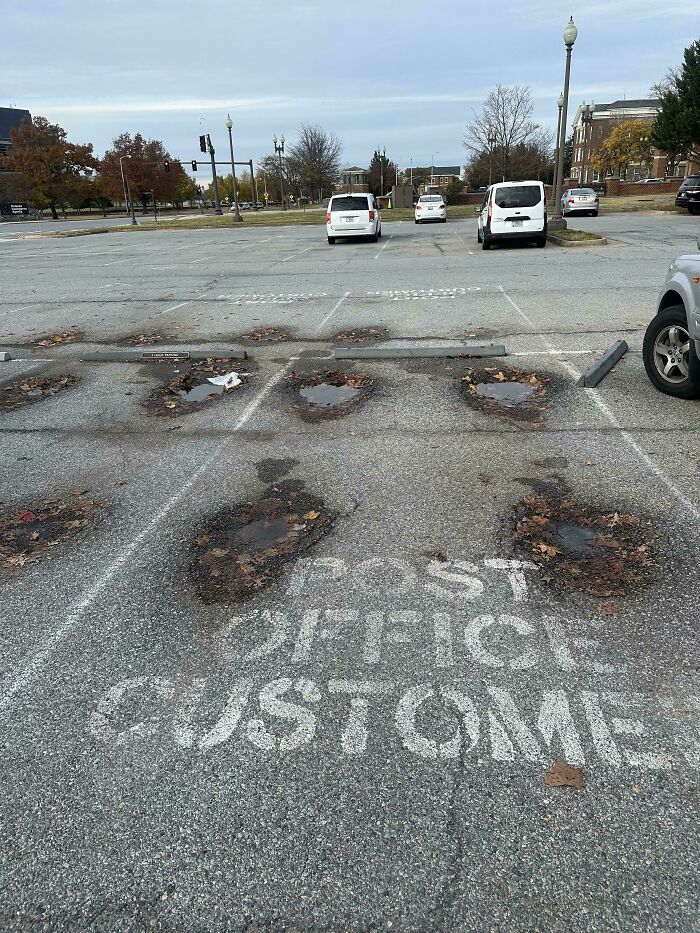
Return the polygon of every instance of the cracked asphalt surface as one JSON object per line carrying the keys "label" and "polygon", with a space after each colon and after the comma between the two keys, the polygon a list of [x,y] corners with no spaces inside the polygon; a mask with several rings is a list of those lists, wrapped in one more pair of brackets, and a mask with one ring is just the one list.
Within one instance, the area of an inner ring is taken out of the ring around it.
{"label": "cracked asphalt surface", "polygon": [[[6,930],[195,931],[230,930],[698,930],[698,661],[700,405],[660,396],[647,381],[639,350],[669,261],[694,249],[698,220],[684,216],[611,215],[574,222],[614,240],[607,248],[478,250],[473,222],[423,227],[387,221],[381,242],[326,244],[323,227],[145,232],[1,242],[0,343],[15,359],[0,365],[0,387],[32,375],[77,375],[79,383],[54,397],[0,416],[2,515],[18,515],[38,500],[86,491],[103,505],[101,520],[33,565],[0,569],[2,776],[0,839],[0,926]],[[202,522],[282,481],[294,482],[336,517],[332,529],[266,587],[242,603],[204,605],[187,571]],[[596,513],[637,515],[652,531],[650,579],[606,600],[551,585],[513,546],[515,508],[522,497],[539,493],[571,499]],[[466,405],[459,382],[470,360],[333,361],[332,334],[369,327],[389,329],[377,346],[504,340],[509,356],[483,364],[521,369],[547,379],[542,421],[526,423]],[[113,349],[138,333],[161,336],[146,348],[241,347],[241,336],[271,325],[289,332],[287,341],[249,343],[244,387],[177,419],[157,419],[142,405],[178,364],[80,362],[86,351]],[[330,369],[368,374],[375,389],[343,418],[304,422],[294,410],[289,378]],[[577,389],[576,377],[621,334],[632,349],[596,391]],[[544,786],[544,776],[558,756],[583,767],[586,789]],[[75,342],[46,349],[35,343],[55,333],[75,333]]]}

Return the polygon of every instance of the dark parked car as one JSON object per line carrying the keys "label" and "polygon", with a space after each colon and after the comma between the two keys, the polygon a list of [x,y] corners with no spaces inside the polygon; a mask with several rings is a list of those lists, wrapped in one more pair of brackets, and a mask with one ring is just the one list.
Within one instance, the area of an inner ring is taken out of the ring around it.
{"label": "dark parked car", "polygon": [[700,174],[694,174],[686,177],[678,191],[675,201],[676,206],[688,209],[691,214],[700,214]]}

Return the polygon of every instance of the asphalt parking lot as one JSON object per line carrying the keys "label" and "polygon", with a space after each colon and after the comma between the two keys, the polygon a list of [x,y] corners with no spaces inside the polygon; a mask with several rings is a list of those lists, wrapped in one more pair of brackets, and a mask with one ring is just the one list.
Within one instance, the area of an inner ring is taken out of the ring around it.
{"label": "asphalt parking lot", "polygon": [[[619,214],[574,222],[611,238],[605,248],[478,248],[473,221],[430,226],[385,222],[382,241],[327,245],[323,227],[158,231],[1,242],[0,346],[15,358],[0,365],[1,516],[39,530],[48,500],[75,505],[68,539],[45,545],[38,558],[0,564],[3,762],[0,919],[5,930],[682,930],[697,929],[700,759],[698,659],[700,404],[663,397],[648,383],[639,351],[669,261],[696,248],[697,218]],[[246,347],[242,387],[199,405],[154,411],[155,395],[187,373],[187,362],[81,362],[80,356],[129,347],[149,351]],[[505,343],[508,356],[489,359],[333,360],[334,346],[353,346],[364,336],[372,347]],[[330,416],[306,405],[299,387],[314,387],[325,371],[340,372],[350,399]],[[631,349],[596,391],[576,387],[579,374],[620,337]],[[36,377],[57,381],[76,378],[55,394],[2,408],[3,389]],[[543,780],[557,757],[582,769],[585,787],[550,786]],[[508,408],[493,400],[493,386],[511,382],[531,387]],[[274,527],[291,515],[294,547],[280,546]],[[226,596],[235,546],[249,549]],[[253,516],[263,538],[257,542],[239,532]]]}

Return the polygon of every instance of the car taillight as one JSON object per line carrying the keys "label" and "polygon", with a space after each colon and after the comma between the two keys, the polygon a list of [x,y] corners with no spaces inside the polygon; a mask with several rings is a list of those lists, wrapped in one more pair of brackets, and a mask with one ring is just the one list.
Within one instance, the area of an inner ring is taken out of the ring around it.
{"label": "car taillight", "polygon": [[445,204],[443,203],[442,202],[439,206],[439,210],[440,208],[441,210],[445,208]]}
{"label": "car taillight", "polygon": [[374,220],[374,210],[370,210],[369,213],[369,219],[370,221]]}
{"label": "car taillight", "polygon": [[416,210],[422,210],[422,206],[419,204],[416,205]]}
{"label": "car taillight", "polygon": [[571,204],[575,203],[575,199],[572,197],[568,199],[568,203]]}
{"label": "car taillight", "polygon": [[326,222],[329,223],[331,222],[331,213],[329,212],[327,212],[326,217]]}
{"label": "car taillight", "polygon": [[597,204],[599,201],[599,197],[596,195],[595,199],[594,200]]}
{"label": "car taillight", "polygon": [[489,224],[490,224],[492,216],[492,203],[490,199],[489,199],[488,203],[487,220]]}

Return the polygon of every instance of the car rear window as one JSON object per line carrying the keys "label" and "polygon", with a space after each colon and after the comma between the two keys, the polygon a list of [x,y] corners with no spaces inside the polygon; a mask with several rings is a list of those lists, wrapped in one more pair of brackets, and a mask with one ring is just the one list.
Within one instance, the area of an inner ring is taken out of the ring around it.
{"label": "car rear window", "polygon": [[519,185],[510,187],[497,187],[495,192],[494,199],[495,204],[499,207],[508,209],[513,208],[518,208],[531,207],[539,203],[542,199],[542,195],[541,188],[537,185]]}
{"label": "car rear window", "polygon": [[683,182],[682,187],[694,187],[700,185],[700,175],[694,175],[686,177]]}
{"label": "car rear window", "polygon": [[578,189],[572,189],[570,194],[577,196],[586,196],[595,195],[594,189],[580,188]]}
{"label": "car rear window", "polygon": [[439,196],[423,196],[418,199],[422,202],[441,202],[442,198]]}
{"label": "car rear window", "polygon": [[364,210],[369,210],[367,197],[353,196],[334,198],[331,204],[331,211],[341,211]]}

